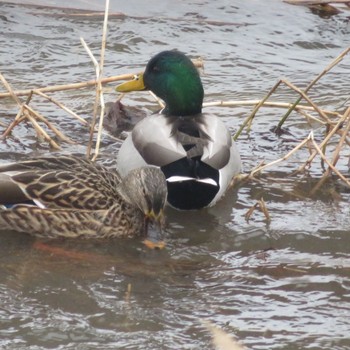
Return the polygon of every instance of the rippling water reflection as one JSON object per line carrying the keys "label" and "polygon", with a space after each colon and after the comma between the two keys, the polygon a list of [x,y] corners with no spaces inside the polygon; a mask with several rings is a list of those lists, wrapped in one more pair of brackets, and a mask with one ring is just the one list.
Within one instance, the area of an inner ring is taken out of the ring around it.
{"label": "rippling water reflection", "polygon": [[[210,336],[201,324],[200,319],[209,319],[240,338],[251,349],[349,349],[350,309],[349,190],[335,180],[324,190],[312,196],[311,192],[323,170],[317,165],[305,176],[291,174],[307,156],[307,150],[303,150],[290,161],[270,170],[257,180],[232,191],[215,208],[187,213],[168,210],[168,248],[163,251],[148,251],[137,240],[79,242],[75,241],[38,242],[24,234],[2,233],[0,249],[0,348],[5,349],[185,349],[210,348]],[[207,101],[257,99],[263,97],[278,79],[285,77],[302,88],[350,44],[349,10],[328,18],[321,18],[311,13],[307,8],[287,5],[280,1],[201,1],[186,3],[153,0],[144,4],[136,1],[112,2],[112,12],[123,11],[127,16],[110,18],[106,57],[105,76],[139,71],[150,57],[161,50],[176,48],[194,57],[202,56],[205,61],[204,81]],[[94,78],[94,68],[78,41],[82,35],[98,56],[102,24],[102,17],[74,16],[63,10],[0,3],[0,69],[15,89],[85,81]],[[284,155],[309,133],[310,127],[297,114],[287,123],[289,133],[278,137],[270,131],[284,112],[277,109],[263,109],[258,114],[250,135],[243,135],[238,142],[246,172],[263,160],[271,161]],[[322,107],[338,110],[349,96],[349,57],[320,81],[310,94]],[[7,161],[50,152],[48,146],[36,140],[33,130],[26,124],[16,128],[11,138],[0,141],[0,160]],[[32,105],[80,144],[76,145],[62,144],[62,152],[84,153],[87,137],[85,128],[58,109],[37,98]],[[56,98],[85,118],[89,118],[92,112],[94,96],[92,89],[54,93]],[[227,108],[210,107],[206,110],[222,116],[233,131],[251,111],[251,107]],[[268,225],[261,213],[255,212],[248,223],[243,215],[261,197],[265,199],[272,221]],[[154,108],[152,100],[140,92],[124,99],[130,105]],[[11,99],[1,100],[1,122],[6,122],[17,113]],[[109,164],[118,147],[106,136],[103,141],[102,160]],[[295,94],[282,87],[274,96],[274,100],[293,101]],[[91,0],[75,4],[98,10],[99,3]],[[115,100],[114,92],[106,92],[106,100]],[[341,170],[346,173],[347,165],[345,160],[340,163]],[[322,130],[315,128],[315,137],[322,137]]]}

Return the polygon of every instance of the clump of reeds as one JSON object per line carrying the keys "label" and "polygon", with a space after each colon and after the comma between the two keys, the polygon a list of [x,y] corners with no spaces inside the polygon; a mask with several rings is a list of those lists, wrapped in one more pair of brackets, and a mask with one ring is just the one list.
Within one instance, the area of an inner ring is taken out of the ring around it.
{"label": "clump of reeds", "polygon": [[[325,110],[318,106],[307,94],[318,81],[332,69],[350,52],[350,48],[347,48],[337,57],[316,77],[302,90],[290,82],[284,79],[279,80],[262,100],[257,102],[251,113],[242,124],[238,131],[234,136],[234,140],[238,139],[244,129],[249,130],[256,115],[259,109],[264,106],[287,108],[287,111],[276,126],[274,131],[278,134],[284,133],[282,127],[294,110],[304,117],[308,122],[311,120],[321,125],[324,129],[324,135],[322,140],[319,144],[315,140],[313,130],[290,151],[282,157],[266,164],[263,162],[250,171],[243,179],[250,180],[267,168],[274,166],[283,161],[287,160],[302,148],[307,147],[310,153],[309,157],[296,169],[295,173],[300,173],[310,168],[318,155],[321,160],[321,164],[324,169],[323,175],[313,189],[311,194],[319,190],[331,174],[335,174],[346,186],[350,187],[350,179],[342,173],[336,166],[346,145],[350,146],[350,106],[345,105],[342,112]],[[274,103],[269,103],[268,100],[282,83],[300,95],[293,103],[282,104]],[[267,223],[270,223],[270,216],[263,197],[250,208],[246,214],[246,220],[249,220],[254,211],[258,208],[264,215]],[[333,145],[333,151],[331,156],[326,156],[326,151],[327,147],[331,142]],[[301,101],[303,101],[307,104],[301,105]],[[349,103],[347,99],[344,104]],[[348,163],[350,167],[350,156]]]}
{"label": "clump of reeds", "polygon": [[[37,95],[58,106],[82,123],[90,130],[90,137],[87,149],[87,156],[90,156],[97,117],[98,106],[101,106],[100,124],[97,133],[97,140],[93,159],[97,158],[101,137],[105,103],[103,96],[102,84],[109,82],[133,78],[129,75],[116,76],[107,78],[103,78],[103,73],[104,55],[106,43],[108,15],[109,7],[109,0],[106,0],[105,12],[102,39],[100,62],[98,63],[91,51],[88,47],[83,38],[81,38],[82,44],[88,53],[95,67],[96,76],[96,80],[78,83],[56,86],[50,86],[41,88],[26,90],[14,91],[3,75],[0,73],[0,79],[8,92],[0,93],[0,98],[12,97],[19,107],[18,113],[14,119],[6,128],[2,135],[3,138],[8,137],[15,126],[24,121],[29,121],[33,126],[37,133],[37,137],[41,140],[46,140],[54,150],[60,148],[58,143],[52,139],[41,124],[45,124],[47,128],[53,132],[61,141],[73,143],[68,137],[39,113],[29,106],[31,100],[33,95]],[[96,86],[96,95],[93,116],[91,124],[76,114],[63,104],[52,97],[45,94],[49,92],[86,88],[91,86]],[[26,102],[22,102],[18,96],[27,96]]]}
{"label": "clump of reeds", "polygon": [[[269,105],[267,101],[282,83],[299,94],[299,98],[293,103],[285,105],[288,109],[275,128],[275,132],[279,134],[283,132],[282,127],[293,110],[298,112],[308,120],[312,120],[318,123],[325,128],[324,139],[318,144],[316,143],[312,129],[309,135],[289,152],[281,158],[273,161],[267,164],[261,164],[250,172],[248,177],[251,178],[263,170],[287,159],[300,149],[306,146],[313,149],[307,160],[299,167],[298,171],[300,172],[307,168],[311,167],[312,163],[318,154],[321,158],[322,162],[326,163],[328,166],[319,183],[323,183],[328,176],[333,172],[350,188],[350,180],[343,175],[336,167],[336,165],[340,157],[340,153],[344,145],[350,145],[349,135],[350,123],[350,106],[345,106],[343,112],[325,110],[318,106],[307,94],[314,85],[326,74],[333,68],[350,52],[350,48],[347,48],[335,59],[314,79],[310,82],[303,91],[291,83],[284,79],[279,80],[268,93],[265,98],[257,103],[252,112],[244,122],[234,137],[235,141],[245,128],[249,129],[252,122],[260,108],[265,105]],[[325,151],[329,143],[334,142],[335,136],[340,136],[337,141],[337,145],[330,159],[325,155]],[[299,105],[303,99],[308,105]],[[316,113],[316,116],[310,114],[310,112]]]}

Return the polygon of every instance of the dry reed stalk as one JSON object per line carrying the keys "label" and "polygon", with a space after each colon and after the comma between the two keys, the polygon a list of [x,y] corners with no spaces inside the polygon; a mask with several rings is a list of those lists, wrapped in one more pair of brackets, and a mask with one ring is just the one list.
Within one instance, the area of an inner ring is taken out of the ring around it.
{"label": "dry reed stalk", "polygon": [[246,222],[247,220],[248,222],[250,218],[253,213],[256,209],[260,209],[260,211],[264,214],[265,218],[268,223],[271,222],[271,219],[265,202],[263,198],[262,198],[256,202],[248,211],[245,215]]}
{"label": "dry reed stalk", "polygon": [[[267,104],[267,100],[277,89],[280,85],[282,83],[286,85],[298,93],[311,105],[312,109],[318,113],[325,121],[328,125],[332,123],[327,116],[325,112],[314,103],[312,101],[305,93],[295,86],[286,80],[281,79],[272,87],[265,97],[256,104],[253,110],[249,116],[245,120],[236,133],[232,138],[236,141],[242,132],[245,127],[251,125],[253,119],[258,111],[263,105]],[[290,104],[289,110],[293,110],[296,106]],[[277,126],[276,131],[281,130],[281,127]],[[300,101],[298,99],[298,104]]]}
{"label": "dry reed stalk", "polygon": [[[48,141],[51,146],[55,149],[60,149],[59,145],[48,135],[44,129],[40,126],[32,115],[30,109],[26,114],[25,105],[26,104],[22,104],[18,97],[14,92],[11,86],[7,81],[4,76],[0,73],[0,79],[4,85],[7,90],[8,90],[10,95],[18,105],[20,109],[21,115],[19,112],[14,120],[17,122],[17,124],[12,124],[13,126],[18,124],[20,118],[22,114],[25,117],[30,121],[34,128],[37,133],[37,135],[39,138],[41,137],[47,141]],[[5,132],[2,136],[4,137],[4,135],[8,135],[9,132],[6,129]],[[31,98],[31,94],[30,93],[27,100],[28,102]]]}
{"label": "dry reed stalk", "polygon": [[66,142],[71,144],[75,144],[76,143],[62,133],[53,125],[44,117],[39,113],[34,110],[29,106],[25,104],[22,106],[29,112],[33,115],[40,121],[41,121],[46,124],[48,128],[52,130],[57,136],[57,137]]}
{"label": "dry reed stalk", "polygon": [[248,176],[248,179],[250,179],[254,177],[255,175],[268,167],[270,167],[283,161],[286,160],[302,147],[309,142],[310,138],[310,135],[306,138],[290,151],[285,155],[282,157],[267,164],[264,164],[251,171]]}
{"label": "dry reed stalk", "polygon": [[348,121],[346,125],[346,126],[342,132],[342,135],[340,140],[334,152],[332,159],[333,159],[332,164],[335,166],[339,158],[340,151],[343,145],[343,144],[346,140],[346,136],[348,135],[350,128],[350,117],[349,119],[350,113],[350,107],[348,107],[348,108],[344,114],[344,118],[349,120]]}
{"label": "dry reed stalk", "polygon": [[[63,91],[79,89],[88,88],[92,86],[96,86],[98,80],[89,80],[89,81],[77,83],[50,86],[46,87],[34,88],[34,90],[39,91],[44,93],[51,92]],[[118,81],[131,80],[137,75],[141,73],[139,72],[136,73],[129,73],[105,78],[101,78],[101,83],[104,84],[110,83]],[[32,93],[33,88],[30,89],[18,90],[13,91],[16,96],[26,96]],[[200,59],[191,60],[194,62],[195,66],[199,68],[203,67],[203,63]],[[6,98],[11,97],[11,93],[7,92],[0,92],[0,98]]]}
{"label": "dry reed stalk", "polygon": [[[46,124],[48,128],[52,130],[60,139],[68,143],[74,144],[75,142],[68,137],[64,135],[61,131],[52,124],[43,116],[30,107],[28,104],[33,94],[29,94],[28,97],[27,102],[22,105],[18,113],[14,119],[1,136],[3,137],[7,137],[14,127],[27,118],[23,114],[23,108],[28,111],[32,114],[39,120]],[[42,91],[32,90],[32,93],[40,96],[46,99],[55,104],[62,109],[77,119],[85,125],[88,125],[88,122],[86,121],[74,112],[55,99],[41,92]],[[110,135],[112,138],[114,136]]]}
{"label": "dry reed stalk", "polygon": [[163,101],[151,91],[150,90],[148,91],[149,93],[156,101],[161,108],[165,108],[165,105]]}
{"label": "dry reed stalk", "polygon": [[[34,90],[46,93],[48,92],[52,92],[72,90],[84,88],[88,88],[92,86],[96,86],[97,82],[96,80],[91,80],[86,82],[76,83],[61,85],[48,86],[48,87],[35,88]],[[118,81],[134,79],[135,74],[129,74],[125,74],[101,79],[101,84],[105,84]],[[17,96],[26,96],[31,93],[33,89],[26,89],[24,90],[15,90],[14,93]],[[11,97],[11,95],[9,92],[5,93],[0,93],[0,98],[4,98]]]}
{"label": "dry reed stalk", "polygon": [[303,116],[304,116],[309,124],[310,124],[310,120],[311,120],[323,125],[328,125],[327,122],[321,120],[311,115],[305,111],[303,110],[299,110],[298,112]]}
{"label": "dry reed stalk", "polygon": [[94,104],[93,117],[90,129],[90,134],[89,141],[87,149],[87,157],[90,157],[93,139],[97,117],[97,114],[99,103],[101,107],[100,116],[100,120],[97,137],[94,158],[93,156],[93,160],[95,160],[98,154],[102,131],[104,114],[105,106],[103,93],[101,80],[102,78],[104,61],[104,57],[106,42],[107,28],[108,18],[109,4],[109,0],[106,0],[102,39],[100,58],[100,63],[98,63],[85,41],[81,37],[81,41],[84,47],[92,61],[95,67],[96,79],[97,84],[96,85],[95,103]]}
{"label": "dry reed stalk", "polygon": [[24,105],[29,105],[30,102],[32,97],[32,93],[30,93],[27,98],[26,102],[23,104],[21,104],[19,111],[18,111],[16,116],[12,122],[8,125],[6,126],[5,124],[6,129],[5,130],[1,136],[1,138],[6,138],[11,133],[13,128],[18,125],[23,121],[27,119],[27,118],[24,114]]}
{"label": "dry reed stalk", "polygon": [[34,94],[36,94],[46,99],[55,104],[59,107],[66,112],[71,115],[85,125],[88,125],[88,122],[82,118],[74,112],[67,107],[63,105],[63,104],[52,97],[47,95],[41,91],[39,90],[32,90]]}
{"label": "dry reed stalk", "polygon": [[[321,157],[328,165],[331,170],[348,186],[350,187],[350,181],[341,174],[331,161],[329,161],[325,155],[314,140],[313,135],[312,136],[311,141],[317,152]],[[320,180],[312,190],[311,193],[313,194],[322,186],[326,179],[327,179],[328,175],[326,176],[325,177],[325,173]],[[348,124],[350,127],[350,120]]]}
{"label": "dry reed stalk", "polygon": [[96,80],[95,102],[94,103],[93,116],[90,128],[89,140],[87,148],[87,155],[88,159],[90,157],[93,140],[93,137],[96,123],[98,104],[99,99],[98,88],[98,83],[100,79],[99,69],[99,65],[93,54],[83,38],[81,37],[80,39],[83,46],[93,63],[95,68]]}
{"label": "dry reed stalk", "polygon": [[[65,13],[64,16],[67,17],[104,17],[105,12],[88,12],[90,13],[85,12],[81,12],[79,13]],[[121,12],[115,12],[113,13],[109,13],[109,17],[112,18],[121,19],[119,18],[124,18],[127,16]],[[58,7],[56,7],[60,9],[62,8]],[[62,16],[62,14],[58,15],[61,16]]]}
{"label": "dry reed stalk", "polygon": [[301,95],[301,97],[305,99],[306,101],[310,103],[310,104],[327,123],[327,124],[331,124],[331,122],[325,113],[308,97],[306,93],[295,86],[295,85],[284,79],[280,80],[286,85],[296,92]]}
{"label": "dry reed stalk", "polygon": [[23,115],[23,111],[24,107],[22,106],[21,106],[16,116],[13,121],[9,124],[1,136],[1,138],[5,138],[8,137],[11,132],[13,128],[25,119],[27,118],[24,116]]}
{"label": "dry reed stalk", "polygon": [[[328,143],[332,137],[337,131],[341,126],[346,119],[347,118],[344,114],[338,121],[336,125],[334,125],[332,130],[329,132],[320,145],[320,147],[321,149],[325,147]],[[300,172],[304,170],[307,166],[309,167],[314,158],[317,154],[317,152],[315,149],[311,154],[308,159],[297,171],[298,172]]]}
{"label": "dry reed stalk", "polygon": [[267,100],[273,93],[278,87],[281,83],[281,80],[274,85],[268,93],[255,107],[251,113],[246,119],[233,137],[233,140],[236,141],[242,132],[244,128],[249,124],[247,123],[251,123],[257,112],[260,108]]}
{"label": "dry reed stalk", "polygon": [[41,135],[53,148],[59,150],[60,148],[60,146],[47,134],[45,130],[41,128],[41,127],[37,122],[34,117],[31,116],[29,112],[27,116],[28,118],[39,135]]}
{"label": "dry reed stalk", "polygon": [[348,119],[346,126],[340,139],[333,153],[332,160],[333,161],[329,161],[321,150],[318,146],[314,140],[313,141],[314,146],[316,150],[323,160],[328,164],[328,168],[325,172],[320,180],[313,190],[314,191],[320,188],[322,184],[326,181],[332,171],[346,183],[350,188],[350,181],[345,178],[336,168],[335,166],[338,161],[340,157],[340,152],[342,148],[350,129],[350,106],[345,113],[344,116],[345,119],[349,118]]}
{"label": "dry reed stalk", "polygon": [[[318,76],[311,81],[305,89],[304,91],[305,95],[318,81],[334,67],[349,53],[350,49],[350,47],[346,49],[329,64]],[[302,99],[303,95],[301,93],[301,95],[293,104],[283,117],[277,126],[276,130],[281,130],[282,126],[288,117]]]}
{"label": "dry reed stalk", "polygon": [[[336,134],[338,134],[341,138],[344,134],[344,131],[340,129],[339,128],[336,132]],[[350,145],[350,140],[347,136],[349,135],[345,135],[345,139],[344,141],[349,147]]]}
{"label": "dry reed stalk", "polygon": [[92,160],[95,161],[98,155],[101,141],[101,136],[103,128],[103,124],[105,108],[104,96],[103,93],[101,79],[103,75],[104,60],[106,43],[107,33],[108,18],[109,8],[109,0],[106,0],[103,28],[103,29],[100,58],[99,68],[99,72],[97,88],[96,94],[99,96],[99,100],[101,108],[100,115],[99,124],[96,143],[94,156]]}
{"label": "dry reed stalk", "polygon": [[[247,100],[243,101],[219,101],[207,102],[203,103],[203,107],[211,107],[215,106],[230,107],[253,106],[255,106],[261,102],[261,100]],[[289,108],[293,105],[291,103],[279,102],[269,101],[265,101],[262,105],[262,107],[281,108]],[[299,105],[294,109],[298,112],[303,111],[314,111],[314,108],[311,106],[303,105]],[[339,113],[337,112],[322,109],[323,113],[327,115],[335,117],[339,117]]]}
{"label": "dry reed stalk", "polygon": [[0,79],[4,86],[8,91],[9,96],[17,103],[19,107],[22,105],[22,104],[18,97],[13,90],[11,86],[7,81],[4,76],[0,73]]}
{"label": "dry reed stalk", "polygon": [[128,283],[126,292],[125,293],[125,298],[124,298],[127,303],[129,303],[131,299],[132,285],[131,283]]}

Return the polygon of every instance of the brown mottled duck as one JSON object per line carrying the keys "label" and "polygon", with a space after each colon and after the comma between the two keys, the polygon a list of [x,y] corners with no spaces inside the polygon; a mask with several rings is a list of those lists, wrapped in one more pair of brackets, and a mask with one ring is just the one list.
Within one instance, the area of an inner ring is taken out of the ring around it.
{"label": "brown mottled duck", "polygon": [[[7,208],[0,195],[1,208],[0,213],[0,230],[11,230],[28,233],[38,237],[56,238],[60,237],[73,238],[99,238],[145,236],[151,241],[160,241],[163,223],[163,212],[166,202],[167,192],[166,181],[162,172],[156,167],[143,167],[133,170],[122,179],[118,173],[88,160],[72,156],[61,156],[57,157],[44,157],[0,166],[1,179],[0,184],[0,194],[11,187],[15,189],[14,193],[17,202],[24,199],[32,202],[28,204],[16,204]],[[149,229],[150,224],[155,224],[157,230]],[[24,195],[20,199],[19,188]],[[6,202],[9,197],[8,190]]]}

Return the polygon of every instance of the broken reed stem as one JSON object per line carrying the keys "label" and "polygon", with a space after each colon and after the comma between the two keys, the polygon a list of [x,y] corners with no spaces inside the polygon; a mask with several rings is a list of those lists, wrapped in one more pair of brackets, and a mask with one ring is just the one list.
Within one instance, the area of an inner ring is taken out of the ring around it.
{"label": "broken reed stem", "polygon": [[335,166],[339,158],[339,154],[344,142],[346,141],[346,136],[347,136],[350,129],[350,117],[349,119],[350,113],[350,108],[349,106],[344,115],[345,120],[346,119],[348,119],[348,121],[344,130],[343,130],[341,138],[333,154],[332,160],[333,158],[332,164]]}
{"label": "broken reed stem", "polygon": [[[24,104],[22,104],[16,116],[12,122],[7,127],[3,134],[2,133],[1,137],[6,138],[11,132],[13,128],[27,118],[26,117],[24,114]],[[32,90],[31,92],[27,97],[27,99],[25,103],[28,106],[32,98],[33,92]]]}
{"label": "broken reed stem", "polygon": [[16,116],[13,121],[9,124],[1,136],[1,138],[5,138],[8,137],[11,132],[15,126],[19,124],[19,123],[27,117],[23,116],[23,109],[24,109],[23,105],[22,105],[19,110]]}
{"label": "broken reed stem", "polygon": [[[339,159],[339,155],[342,147],[350,130],[350,107],[349,107],[343,117],[323,141],[320,146],[315,142],[313,132],[311,131],[308,137],[305,139],[283,157],[264,165],[262,164],[250,172],[246,179],[251,179],[256,174],[268,167],[270,167],[287,159],[298,150],[310,141],[311,141],[313,146],[315,150],[310,156],[308,160],[303,167],[304,170],[306,164],[310,164],[316,155],[319,154],[321,158],[329,167],[313,190],[312,189],[312,194],[319,189],[328,177],[330,172],[332,171],[343,181],[350,187],[350,180],[343,176],[335,166]],[[348,118],[347,124],[342,134],[342,136],[336,148],[333,153],[332,161],[329,161],[321,149],[330,139],[332,135],[336,132],[340,124]],[[254,211],[254,207],[250,209]],[[252,214],[250,212],[249,216]]]}
{"label": "broken reed stem", "polygon": [[312,120],[320,124],[324,125],[328,125],[327,122],[321,120],[311,115],[305,111],[303,110],[299,110],[298,112],[303,116],[305,117],[309,124],[310,124],[310,120]]}
{"label": "broken reed stem", "polygon": [[[85,125],[88,125],[88,122],[82,118],[74,112],[55,99],[52,97],[47,95],[41,91],[39,90],[32,90],[34,94],[36,94],[46,99],[55,104],[59,107],[66,112],[71,115]],[[26,104],[28,104],[27,102]]]}
{"label": "broken reed stem", "polygon": [[[250,115],[246,119],[240,127],[234,136],[232,140],[236,141],[242,132],[244,128],[248,125],[250,125],[253,119],[260,108],[267,103],[268,98],[274,93],[281,83],[283,83],[293,90],[300,94],[302,99],[303,97],[311,106],[312,110],[316,111],[325,121],[323,124],[330,124],[332,123],[327,116],[327,114],[314,103],[312,101],[306,94],[294,85],[286,80],[281,79],[273,86],[265,97],[257,103]],[[292,111],[296,107],[292,104],[289,108],[293,107]],[[280,128],[278,127],[275,129],[277,130]]]}
{"label": "broken reed stem", "polygon": [[[17,114],[14,122],[10,124],[11,128],[6,129],[2,136],[4,137],[9,134],[10,130],[16,125],[17,125],[19,120],[22,115],[29,120],[32,124],[39,138],[42,137],[47,141],[48,141],[51,146],[56,149],[60,149],[59,145],[48,135],[44,129],[40,126],[32,115],[33,110],[24,104],[22,104],[18,97],[14,92],[11,86],[7,81],[4,76],[0,73],[0,79],[4,85],[7,90],[8,90],[10,95],[18,105],[20,109],[18,114]],[[27,99],[28,103],[30,101],[32,92]],[[26,111],[26,107],[29,109]]]}
{"label": "broken reed stem", "polygon": [[103,122],[104,118],[105,106],[104,97],[102,88],[101,79],[103,74],[104,60],[107,32],[108,19],[109,5],[109,0],[106,0],[104,20],[103,29],[102,41],[101,46],[101,50],[99,68],[99,74],[97,79],[98,81],[96,93],[99,97],[100,107],[101,105],[99,124],[96,143],[94,156],[91,160],[95,161],[98,155],[101,141],[101,136],[103,128]]}
{"label": "broken reed stem", "polygon": [[249,116],[248,116],[239,129],[233,137],[233,140],[236,141],[248,123],[251,123],[252,119],[254,118],[256,114],[259,109],[279,86],[281,82],[281,81],[282,80],[278,81],[268,93],[255,107]]}
{"label": "broken reed stem", "polygon": [[[345,50],[327,66],[316,78],[312,80],[304,90],[305,95],[322,77],[341,61],[349,52],[350,51],[350,47]],[[288,110],[281,120],[277,126],[277,129],[281,129],[282,126],[288,117],[295,108],[299,103],[301,100],[303,96],[301,95],[293,104]]]}
{"label": "broken reed stem", "polygon": [[29,103],[31,99],[33,94],[36,94],[46,99],[55,104],[62,109],[71,115],[76,118],[84,124],[88,124],[87,122],[75,113],[58,101],[51,97],[41,92],[42,91],[32,90],[32,93],[28,95],[26,103],[22,104],[20,109],[16,116],[9,126],[7,127],[5,131],[1,136],[6,137],[9,135],[13,128],[25,119],[26,119],[26,116],[22,116],[25,110],[32,114],[39,120],[46,124],[48,128],[49,128],[62,140],[66,142],[71,144],[76,143],[66,136],[61,132],[43,116],[30,107],[29,108]]}
{"label": "broken reed stem", "polygon": [[[312,137],[312,143],[315,148],[317,152],[321,157],[328,165],[331,170],[346,184],[350,187],[350,181],[344,177],[332,163],[327,158]],[[329,175],[325,176],[326,173],[325,173],[320,180],[313,189],[312,188],[311,194],[314,194],[323,184],[328,177],[328,176]],[[348,124],[349,126],[350,124],[350,123]]]}
{"label": "broken reed stem", "polygon": [[18,104],[19,108],[22,104],[18,97],[13,90],[11,86],[7,81],[4,76],[0,73],[0,79],[4,86],[8,91],[9,96],[13,97],[11,98]]}
{"label": "broken reed stem", "polygon": [[[325,147],[327,145],[331,138],[338,130],[346,119],[346,115],[344,114],[338,121],[336,125],[332,126],[333,128],[327,135],[321,143],[320,146],[321,149]],[[305,166],[310,166],[311,163],[317,154],[317,152],[318,151],[314,150],[307,160],[297,171],[298,172],[304,171],[303,170],[307,167]]]}
{"label": "broken reed stem", "polygon": [[329,161],[321,150],[317,145],[316,142],[313,142],[315,148],[320,155],[322,159],[326,162],[329,167],[328,168],[325,172],[320,180],[313,190],[313,191],[318,189],[326,180],[329,176],[331,171],[332,171],[337,175],[350,187],[350,181],[345,178],[336,168],[335,166],[340,156],[340,152],[350,129],[350,107],[349,107],[344,115],[344,119],[349,118],[347,122],[346,126],[340,139],[333,153],[332,160],[331,162]]}
{"label": "broken reed stem", "polygon": [[60,149],[60,146],[47,134],[45,130],[41,128],[41,127],[37,122],[33,116],[29,113],[28,112],[27,117],[31,122],[33,126],[39,135],[40,135],[55,149]]}
{"label": "broken reed stem", "polygon": [[105,52],[107,33],[108,18],[109,8],[109,0],[106,0],[104,16],[103,28],[102,39],[101,47],[100,62],[99,66],[100,70],[100,80],[103,72],[104,62]]}
{"label": "broken reed stem", "polygon": [[[46,87],[36,88],[34,90],[46,93],[49,92],[64,91],[77,89],[88,88],[92,86],[96,86],[97,82],[96,80],[91,80],[85,82],[68,84],[64,85],[58,85],[50,86]],[[101,80],[101,84],[105,84],[118,81],[127,80],[131,80],[136,74],[122,74],[124,75],[119,75],[105,78]],[[26,96],[30,94],[33,89],[27,89],[25,90],[15,90],[14,93],[17,96]],[[11,97],[11,93],[7,92],[0,93],[0,98],[4,98]]]}
{"label": "broken reed stem", "polygon": [[161,108],[165,108],[165,105],[163,101],[151,91],[150,90],[148,91],[149,93],[155,100]]}
{"label": "broken reed stem", "polygon": [[109,4],[109,0],[106,0],[104,21],[102,39],[100,58],[100,62],[99,64],[83,38],[81,40],[83,46],[87,52],[95,67],[96,79],[97,85],[96,83],[95,101],[94,106],[92,123],[91,123],[89,140],[87,150],[87,157],[90,157],[93,140],[94,133],[97,119],[97,114],[99,103],[101,107],[100,120],[97,137],[95,150],[95,154],[92,160],[94,161],[98,155],[101,136],[102,131],[105,106],[101,81],[102,77],[104,60],[105,47],[106,43],[107,28],[108,18]]}
{"label": "broken reed stem", "polygon": [[[84,82],[68,84],[34,88],[34,90],[39,91],[44,93],[51,92],[64,91],[71,90],[88,88],[94,86],[98,83],[96,79]],[[129,73],[105,78],[101,78],[101,83],[106,84],[119,81],[127,80],[131,80],[137,75],[141,73],[139,72],[135,73]],[[14,90],[13,93],[17,96],[26,96],[32,93],[33,88],[29,89],[19,90]],[[203,63],[202,60],[192,60],[197,68],[203,67]],[[0,92],[0,98],[6,98],[11,97],[11,92]]]}
{"label": "broken reed stem", "polygon": [[309,143],[310,136],[309,136],[300,143],[284,156],[267,164],[261,166],[251,171],[249,175],[248,174],[248,179],[251,179],[256,174],[260,172],[266,168],[274,165],[286,160],[298,150],[304,146],[308,141]]}
{"label": "broken reed stem", "polygon": [[[213,107],[217,106],[228,107],[255,106],[261,102],[261,100],[247,100],[243,101],[219,101],[207,102],[203,103],[203,107]],[[289,108],[293,105],[291,103],[279,102],[269,101],[265,101],[262,105],[262,107],[281,108]],[[305,110],[306,111],[314,111],[313,106],[299,105],[294,109],[298,112]],[[339,117],[339,113],[337,112],[326,110],[322,110],[326,115],[335,117]],[[324,122],[319,121],[323,124]]]}
{"label": "broken reed stem", "polygon": [[306,101],[310,103],[310,104],[318,113],[327,123],[327,124],[331,124],[331,122],[327,116],[326,115],[306,94],[306,93],[298,88],[293,84],[286,80],[282,79],[281,81],[286,85],[301,95]]}
{"label": "broken reed stem", "polygon": [[80,40],[84,48],[88,54],[93,63],[95,68],[96,80],[96,89],[94,106],[93,113],[93,117],[91,122],[90,129],[89,140],[87,148],[87,155],[88,159],[90,157],[93,140],[93,138],[96,122],[97,115],[98,103],[99,96],[97,92],[98,88],[98,83],[100,79],[99,76],[99,66],[97,61],[83,38],[81,36]]}
{"label": "broken reed stem", "polygon": [[255,203],[247,212],[245,215],[245,218],[248,223],[249,221],[249,220],[254,211],[258,208],[259,208],[264,215],[267,222],[268,223],[272,222],[271,221],[271,218],[268,211],[266,204],[263,198],[263,197]]}
{"label": "broken reed stem", "polygon": [[71,144],[75,144],[76,143],[62,133],[52,124],[43,116],[39,113],[34,110],[29,106],[25,104],[23,106],[26,110],[32,114],[40,121],[41,121],[46,124],[48,128],[52,130],[60,139],[66,142]]}

